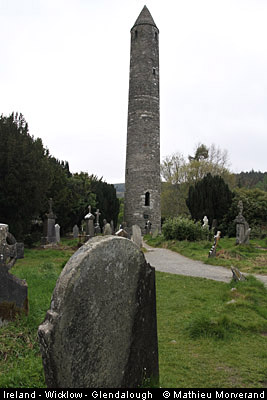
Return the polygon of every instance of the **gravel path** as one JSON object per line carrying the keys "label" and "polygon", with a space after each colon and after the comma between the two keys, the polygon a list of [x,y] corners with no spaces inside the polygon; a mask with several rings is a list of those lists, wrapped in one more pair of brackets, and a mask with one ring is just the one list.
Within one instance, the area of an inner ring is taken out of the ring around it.
{"label": "gravel path", "polygon": [[[218,266],[214,266],[205,264],[200,261],[192,260],[177,253],[170,250],[159,248],[154,248],[149,246],[145,243],[142,244],[148,251],[144,253],[146,259],[156,270],[169,273],[189,276],[196,277],[200,277],[214,280],[224,282],[230,282],[233,276],[231,270],[224,267]],[[260,280],[267,286],[267,275],[253,275]]]}

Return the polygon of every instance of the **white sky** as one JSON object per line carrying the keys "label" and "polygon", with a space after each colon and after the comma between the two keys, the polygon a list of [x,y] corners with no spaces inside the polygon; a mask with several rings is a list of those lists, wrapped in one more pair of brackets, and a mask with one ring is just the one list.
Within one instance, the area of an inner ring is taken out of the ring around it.
{"label": "white sky", "polygon": [[0,114],[8,115],[13,111],[21,112],[28,123],[31,136],[42,138],[44,146],[58,159],[69,161],[71,173],[83,171],[102,177],[109,183],[124,182],[127,122],[128,87],[130,52],[130,30],[145,4],[149,9],[160,31],[161,157],[180,151],[184,156],[193,155],[197,143],[212,144],[228,150],[232,172],[255,169],[267,172],[267,0],[63,0],[0,0]]}

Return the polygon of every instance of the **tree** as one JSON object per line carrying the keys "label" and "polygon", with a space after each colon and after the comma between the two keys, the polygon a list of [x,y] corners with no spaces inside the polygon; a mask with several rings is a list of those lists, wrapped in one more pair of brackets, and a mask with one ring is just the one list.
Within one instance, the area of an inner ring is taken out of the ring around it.
{"label": "tree", "polygon": [[16,114],[12,113],[8,118],[1,115],[0,120],[0,221],[8,224],[10,229],[17,239],[21,239],[25,232],[29,232],[32,218],[36,215],[39,215],[39,211],[43,206],[46,198],[47,184],[47,162],[46,151],[43,146],[41,139],[35,139],[28,133],[28,126],[22,114]]}
{"label": "tree", "polygon": [[228,185],[232,188],[235,181],[234,176],[228,169],[228,155],[226,150],[222,150],[214,145],[208,147],[203,144],[198,144],[195,150],[194,156],[188,156],[188,160],[180,153],[176,153],[170,156],[165,157],[161,165],[161,175],[166,184],[163,184],[162,188],[161,205],[164,217],[172,217],[176,215],[188,215],[189,212],[186,203],[186,199],[188,196],[189,187],[194,185],[202,179],[208,174],[221,176]]}
{"label": "tree", "polygon": [[105,219],[110,223],[112,219],[115,227],[117,226],[119,212],[120,208],[120,204],[119,200],[116,195],[116,190],[114,186],[105,182],[93,175],[91,177],[92,192],[96,194],[96,208],[100,208],[99,209],[101,213],[100,218],[100,223],[103,227],[103,220]]}
{"label": "tree", "polygon": [[203,144],[198,144],[194,156],[188,156],[188,162],[182,154],[178,153],[165,157],[161,165],[161,176],[166,181],[174,184],[187,183],[189,186],[202,179],[209,173],[212,175],[220,175],[227,183],[231,185],[234,183],[232,175],[229,170],[228,154],[226,150],[222,150],[213,144],[209,148]]}
{"label": "tree", "polygon": [[201,181],[197,182],[194,186],[190,186],[189,191],[188,198],[186,202],[191,214],[192,218],[196,220],[202,220],[205,215],[206,215],[211,223],[213,219],[216,219],[219,225],[231,206],[232,200],[232,193],[228,186],[220,176],[212,176],[209,172]]}
{"label": "tree", "polygon": [[230,236],[235,236],[235,225],[234,220],[237,215],[239,211],[238,206],[239,201],[241,200],[243,204],[243,214],[249,225],[252,229],[254,235],[256,231],[257,236],[261,237],[266,237],[267,233],[267,192],[257,189],[235,188],[233,192],[233,200],[224,219],[223,224],[225,232]]}

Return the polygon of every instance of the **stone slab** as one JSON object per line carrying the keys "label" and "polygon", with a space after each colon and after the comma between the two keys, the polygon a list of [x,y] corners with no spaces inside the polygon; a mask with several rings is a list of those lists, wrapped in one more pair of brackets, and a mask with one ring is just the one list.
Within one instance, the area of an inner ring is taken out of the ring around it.
{"label": "stone slab", "polygon": [[47,386],[53,388],[134,388],[144,385],[146,381],[158,382],[158,361],[155,282],[155,270],[145,260],[144,255],[133,242],[125,238],[110,236],[94,238],[81,247],[70,259],[64,268],[57,282],[45,320],[39,327],[38,332]]}

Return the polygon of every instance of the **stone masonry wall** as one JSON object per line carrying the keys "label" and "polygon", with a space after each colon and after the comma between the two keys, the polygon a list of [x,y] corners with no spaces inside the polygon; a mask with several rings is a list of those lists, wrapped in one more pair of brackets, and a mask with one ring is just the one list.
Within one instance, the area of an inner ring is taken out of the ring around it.
{"label": "stone masonry wall", "polygon": [[[127,141],[125,183],[125,214],[124,218],[129,228],[135,224],[139,225],[144,234],[145,225],[147,218],[152,224],[152,231],[157,229],[160,231],[161,222],[160,201],[160,133],[159,110],[159,48],[158,44],[159,32],[151,16],[151,21],[142,24],[142,17],[139,25],[137,22],[131,30],[131,49],[129,95]],[[150,14],[146,8],[146,21]]]}

